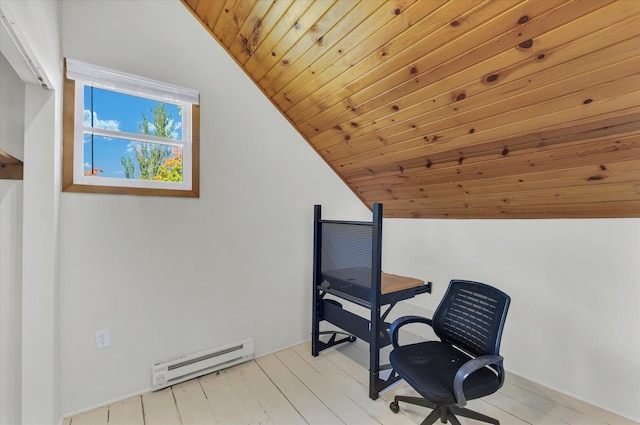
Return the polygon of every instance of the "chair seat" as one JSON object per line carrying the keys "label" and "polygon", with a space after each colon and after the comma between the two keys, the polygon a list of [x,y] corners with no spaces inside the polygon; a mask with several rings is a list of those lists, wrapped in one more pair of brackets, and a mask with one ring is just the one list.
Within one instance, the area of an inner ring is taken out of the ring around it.
{"label": "chair seat", "polygon": [[[390,362],[396,372],[412,387],[426,399],[439,405],[451,405],[456,404],[453,388],[453,383],[457,370],[466,362],[472,358],[449,344],[437,341],[431,341],[397,347],[390,353]],[[470,375],[464,382],[463,387],[467,400],[479,398],[496,392],[501,386],[499,378],[491,369],[485,367]]]}

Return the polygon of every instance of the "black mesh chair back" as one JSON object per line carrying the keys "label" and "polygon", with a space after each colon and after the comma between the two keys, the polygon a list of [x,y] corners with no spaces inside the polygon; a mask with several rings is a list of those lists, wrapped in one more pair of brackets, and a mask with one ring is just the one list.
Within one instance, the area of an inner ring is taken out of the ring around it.
{"label": "black mesh chair back", "polygon": [[442,341],[447,342],[475,356],[494,354],[499,354],[501,337],[510,301],[510,297],[501,291],[483,283],[458,280],[452,280],[444,296],[433,317],[433,330]]}

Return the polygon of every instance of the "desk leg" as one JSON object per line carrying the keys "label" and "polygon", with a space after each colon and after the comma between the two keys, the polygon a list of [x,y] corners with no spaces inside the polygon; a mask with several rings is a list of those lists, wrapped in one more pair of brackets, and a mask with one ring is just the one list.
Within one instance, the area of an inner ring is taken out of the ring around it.
{"label": "desk leg", "polygon": [[[374,400],[379,397],[379,393],[401,379],[392,369],[389,377],[385,380],[381,379],[378,372],[370,375],[370,382],[369,397]],[[381,369],[391,369],[390,364],[380,368]]]}
{"label": "desk leg", "polygon": [[319,354],[320,349],[319,347],[320,343],[319,336],[320,334],[319,329],[319,325],[321,318],[321,306],[322,300],[318,289],[314,283],[313,294],[312,321],[312,356],[317,357]]}
{"label": "desk leg", "polygon": [[369,396],[372,400],[376,400],[379,396],[379,393],[377,388],[378,386],[377,384],[379,380],[379,373],[377,372],[370,372]]}
{"label": "desk leg", "polygon": [[378,388],[380,364],[380,341],[378,334],[382,329],[380,321],[380,313],[381,309],[377,302],[371,306],[369,346],[370,353],[369,370],[370,374],[369,391],[369,396],[372,400],[376,400],[379,395]]}

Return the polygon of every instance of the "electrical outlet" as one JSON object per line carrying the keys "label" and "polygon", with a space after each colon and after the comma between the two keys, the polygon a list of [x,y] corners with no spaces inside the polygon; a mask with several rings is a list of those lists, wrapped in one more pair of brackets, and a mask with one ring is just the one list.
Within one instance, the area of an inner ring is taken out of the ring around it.
{"label": "electrical outlet", "polygon": [[104,329],[96,332],[96,336],[95,340],[96,344],[96,348],[99,349],[104,348],[110,345],[110,333],[109,329]]}

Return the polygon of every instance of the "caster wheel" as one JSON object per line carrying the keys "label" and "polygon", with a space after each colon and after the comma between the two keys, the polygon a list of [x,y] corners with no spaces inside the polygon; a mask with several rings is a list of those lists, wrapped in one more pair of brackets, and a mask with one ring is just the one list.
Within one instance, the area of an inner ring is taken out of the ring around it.
{"label": "caster wheel", "polygon": [[389,406],[390,410],[394,413],[398,413],[400,409],[398,403],[394,401],[395,402],[391,402]]}
{"label": "caster wheel", "polygon": [[349,337],[348,341],[350,342],[354,342],[356,341],[356,337],[354,336],[349,336]]}

